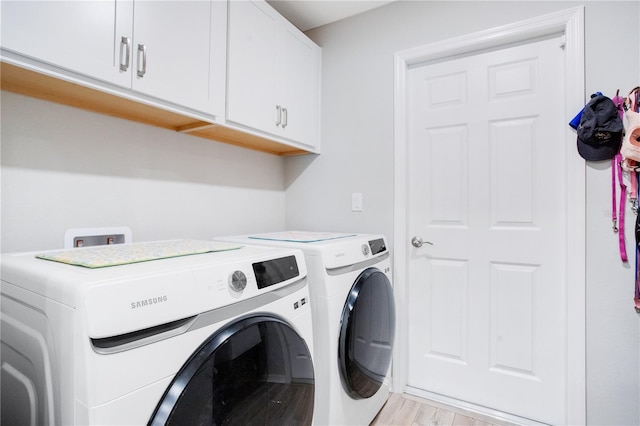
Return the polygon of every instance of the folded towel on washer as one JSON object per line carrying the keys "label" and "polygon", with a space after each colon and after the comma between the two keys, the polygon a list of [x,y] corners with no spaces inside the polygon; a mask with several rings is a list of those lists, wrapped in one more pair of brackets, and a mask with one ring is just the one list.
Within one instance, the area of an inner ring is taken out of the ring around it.
{"label": "folded towel on washer", "polygon": [[90,268],[97,268],[121,265],[204,253],[240,249],[241,245],[199,240],[168,240],[163,241],[97,246],[36,254],[37,258]]}

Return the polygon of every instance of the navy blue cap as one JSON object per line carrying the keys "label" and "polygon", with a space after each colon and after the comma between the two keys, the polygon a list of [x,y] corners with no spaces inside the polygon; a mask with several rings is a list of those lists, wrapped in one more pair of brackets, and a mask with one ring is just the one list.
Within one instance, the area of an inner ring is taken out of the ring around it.
{"label": "navy blue cap", "polygon": [[579,153],[585,160],[594,161],[600,161],[614,158],[620,149],[622,138],[623,125],[615,105],[610,98],[603,95],[595,95],[589,102],[583,110],[577,130],[577,148]]}

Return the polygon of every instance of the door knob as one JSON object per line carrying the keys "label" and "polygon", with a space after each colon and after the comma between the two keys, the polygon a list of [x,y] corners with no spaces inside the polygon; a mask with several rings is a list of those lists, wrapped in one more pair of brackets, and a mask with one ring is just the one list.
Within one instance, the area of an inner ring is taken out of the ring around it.
{"label": "door knob", "polygon": [[428,241],[423,241],[423,239],[422,238],[418,236],[414,236],[411,240],[411,244],[415,247],[418,248],[425,244],[433,245],[433,243]]}

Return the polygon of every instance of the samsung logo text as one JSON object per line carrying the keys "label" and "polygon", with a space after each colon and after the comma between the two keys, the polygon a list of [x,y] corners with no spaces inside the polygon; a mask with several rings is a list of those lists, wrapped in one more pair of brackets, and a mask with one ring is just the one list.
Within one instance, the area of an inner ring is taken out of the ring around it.
{"label": "samsung logo text", "polygon": [[131,303],[131,309],[137,309],[147,307],[156,304],[160,303],[167,302],[168,298],[166,295],[162,295],[164,296],[154,297],[137,301]]}

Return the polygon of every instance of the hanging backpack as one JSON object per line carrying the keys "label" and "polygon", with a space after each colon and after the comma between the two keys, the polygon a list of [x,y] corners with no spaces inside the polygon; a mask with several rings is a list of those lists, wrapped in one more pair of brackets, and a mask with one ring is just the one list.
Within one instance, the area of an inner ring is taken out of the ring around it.
{"label": "hanging backpack", "polygon": [[638,95],[640,88],[636,86],[629,94],[624,102],[624,109],[622,118],[624,133],[621,150],[621,154],[626,162],[626,168],[635,170],[640,164],[640,114],[638,111]]}
{"label": "hanging backpack", "polygon": [[[631,181],[637,188],[639,175],[637,172],[640,162],[640,158],[637,154],[640,150],[640,86],[631,90],[624,103],[623,124],[624,131],[621,152],[624,150],[630,157],[623,159],[630,164],[635,164],[632,174]],[[634,296],[635,311],[640,314],[640,216],[638,212],[636,203],[635,207],[636,217],[635,230],[636,254]]]}

